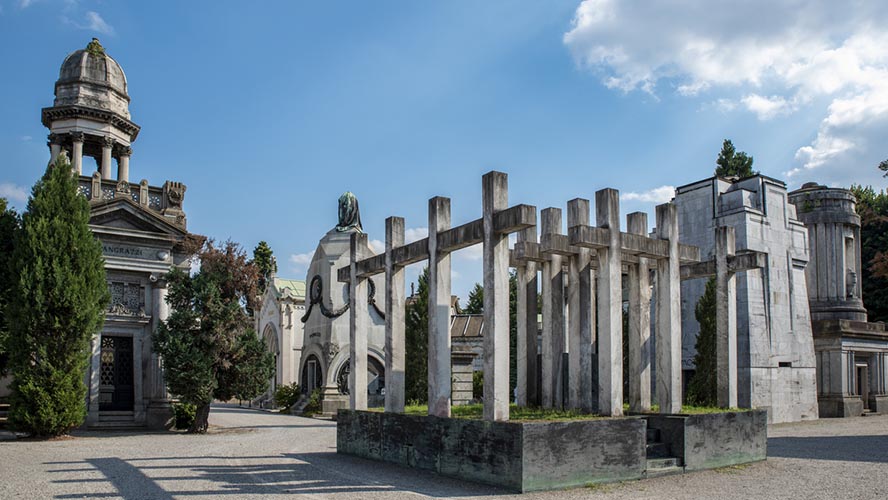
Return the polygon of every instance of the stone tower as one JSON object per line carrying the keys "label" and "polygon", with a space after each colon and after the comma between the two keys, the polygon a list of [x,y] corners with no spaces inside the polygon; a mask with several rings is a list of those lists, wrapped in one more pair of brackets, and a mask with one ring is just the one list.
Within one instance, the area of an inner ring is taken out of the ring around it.
{"label": "stone tower", "polygon": [[821,417],[837,417],[856,416],[869,411],[888,412],[888,334],[883,323],[868,323],[862,295],[860,219],[856,212],[856,199],[850,190],[838,188],[831,188],[813,183],[806,183],[800,189],[790,193],[789,198],[796,208],[799,219],[807,225],[811,258],[806,274],[817,363],[818,403]]}
{"label": "stone tower", "polygon": [[[49,144],[52,161],[65,151],[72,160],[72,167],[78,174],[78,190],[90,203],[90,228],[102,245],[106,274],[111,300],[101,332],[92,339],[92,352],[88,372],[87,427],[163,428],[171,422],[170,398],[165,385],[161,360],[152,347],[151,334],[168,315],[165,276],[172,268],[189,269],[191,253],[203,238],[187,232],[183,204],[186,187],[183,183],[167,181],[161,187],[151,186],[146,179],[134,185],[129,182],[130,146],[141,129],[130,118],[127,79],[119,64],[108,55],[97,40],[93,39],[85,49],[75,51],[65,58],[56,83],[54,106],[42,109],[42,122],[50,131]],[[98,170],[84,172],[83,156],[95,158]],[[117,179],[112,178],[112,162],[117,159]]]}
{"label": "stone tower", "polygon": [[50,129],[49,142],[53,162],[63,148],[71,152],[72,167],[79,175],[83,174],[83,156],[95,158],[101,178],[105,180],[112,179],[112,158],[117,160],[117,180],[129,181],[129,160],[132,152],[131,147],[141,128],[131,121],[128,106],[130,101],[126,77],[120,65],[108,55],[97,39],[93,38],[85,49],[77,50],[67,56],[62,64],[58,80],[55,85],[55,98],[53,106],[42,109],[42,124]]}

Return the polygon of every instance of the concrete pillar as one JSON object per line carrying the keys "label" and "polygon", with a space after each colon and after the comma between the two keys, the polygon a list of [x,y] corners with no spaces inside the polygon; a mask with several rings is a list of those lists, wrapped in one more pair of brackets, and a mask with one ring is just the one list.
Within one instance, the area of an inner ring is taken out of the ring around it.
{"label": "concrete pillar", "polygon": [[598,293],[598,383],[599,411],[602,415],[619,416],[623,415],[622,404],[623,399],[622,380],[622,268],[621,239],[619,217],[619,192],[613,189],[604,189],[596,192],[596,222],[598,227],[609,229],[610,235],[607,248],[598,249],[599,270]]}
{"label": "concrete pillar", "polygon": [[735,247],[735,229],[731,227],[717,227],[716,232],[716,341],[717,375],[717,396],[718,406],[723,408],[736,407],[738,399],[737,345],[736,279],[734,273],[729,272],[727,258],[734,255]]}
{"label": "concrete pillar", "polygon": [[[648,258],[640,257],[638,263],[629,265],[628,270],[629,307],[628,354],[629,370],[628,396],[630,412],[648,412],[651,407],[651,368],[650,315],[651,296]],[[647,213],[636,212],[627,215],[627,232],[642,235],[647,234]]]}
{"label": "concrete pillar", "polygon": [[[568,351],[569,355],[568,394],[568,408],[589,412],[593,410],[592,395],[592,348],[593,314],[591,253],[590,249],[580,247],[576,255],[571,256],[569,261],[568,304],[569,317],[568,322]],[[577,198],[568,202],[568,228],[590,224],[590,200]]]}
{"label": "concrete pillar", "polygon": [[355,232],[351,234],[350,249],[349,330],[350,334],[349,345],[350,366],[349,375],[349,408],[353,410],[367,410],[367,344],[369,311],[368,310],[368,289],[367,278],[358,277],[356,264],[363,256],[362,251],[367,245],[367,234]]}
{"label": "concrete pillar", "polygon": [[429,231],[428,242],[429,264],[428,331],[428,414],[443,417],[450,417],[451,395],[451,358],[450,319],[451,291],[451,258],[448,252],[439,251],[437,241],[437,233],[451,228],[450,198],[436,197],[429,200]]}
{"label": "concrete pillar", "polygon": [[508,235],[497,232],[494,226],[494,214],[508,208],[508,178],[506,173],[492,171],[482,177],[483,266],[484,293],[483,298],[484,309],[483,358],[484,365],[483,416],[486,421],[505,421],[509,419],[509,404],[510,400],[509,381],[509,258]]}
{"label": "concrete pillar", "polygon": [[[553,254],[543,263],[542,282],[542,304],[543,326],[541,344],[542,353],[541,360],[542,375],[541,380],[541,406],[545,408],[561,408],[563,403],[562,374],[562,358],[564,350],[564,280],[561,255]],[[541,234],[561,233],[561,210],[557,208],[547,208],[541,211]]]}
{"label": "concrete pillar", "polygon": [[[149,397],[153,399],[167,399],[167,392],[164,379],[163,367],[161,357],[152,349],[149,373],[150,386],[147,391]],[[166,301],[167,291],[167,282],[159,278],[153,285],[153,309],[152,313],[153,325],[152,331],[156,331],[157,327],[169,317],[169,306]]]}
{"label": "concrete pillar", "polygon": [[72,142],[72,170],[78,173],[78,175],[82,175],[82,162],[83,152],[84,134],[81,132],[72,132],[70,135]]}
{"label": "concrete pillar", "polygon": [[124,181],[129,182],[129,163],[130,157],[132,153],[132,148],[127,146],[128,147],[122,147],[119,155],[118,162],[118,181]]}
{"label": "concrete pillar", "polygon": [[[529,261],[517,268],[516,327],[516,344],[517,358],[516,362],[517,376],[517,406],[535,406],[540,404],[538,381],[537,341],[538,333],[538,291],[537,262]],[[518,232],[516,241],[523,242],[537,242],[536,226]]]}
{"label": "concrete pillar", "polygon": [[656,222],[658,238],[669,241],[668,252],[670,257],[657,261],[657,274],[656,335],[656,392],[661,414],[673,414],[681,412],[681,320],[679,259],[678,240],[678,217],[676,206],[670,202],[656,207]]}
{"label": "concrete pillar", "polygon": [[394,265],[392,250],[403,245],[405,237],[405,220],[400,217],[388,217],[386,221],[385,266],[385,376],[386,380],[385,395],[385,411],[403,413],[405,401],[405,276],[403,267]]}
{"label": "concrete pillar", "polygon": [[102,140],[102,148],[101,175],[103,180],[111,179],[111,174],[112,152],[115,141],[109,137],[104,137]]}

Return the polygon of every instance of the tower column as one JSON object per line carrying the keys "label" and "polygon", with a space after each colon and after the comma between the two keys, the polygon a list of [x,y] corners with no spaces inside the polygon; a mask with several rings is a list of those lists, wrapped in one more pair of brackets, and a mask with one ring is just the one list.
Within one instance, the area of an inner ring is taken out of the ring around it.
{"label": "tower column", "polygon": [[129,160],[132,153],[132,148],[128,146],[120,147],[120,151],[118,161],[118,181],[124,181],[129,182]]}
{"label": "tower column", "polygon": [[50,147],[51,157],[50,162],[54,164],[61,152],[62,145],[61,143],[61,139],[58,134],[50,133],[48,136],[48,146]]}
{"label": "tower column", "polygon": [[72,132],[70,135],[73,145],[72,154],[72,168],[78,175],[82,175],[82,160],[83,152],[84,134],[81,132]]}
{"label": "tower column", "polygon": [[104,137],[102,140],[103,146],[101,166],[101,176],[103,180],[111,179],[112,150],[115,143],[114,139],[110,137]]}

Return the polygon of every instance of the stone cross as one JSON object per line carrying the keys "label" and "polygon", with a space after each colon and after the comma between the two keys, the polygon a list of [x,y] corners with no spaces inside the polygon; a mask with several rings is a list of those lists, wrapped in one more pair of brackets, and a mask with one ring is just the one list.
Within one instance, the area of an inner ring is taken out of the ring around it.
{"label": "stone cross", "polygon": [[735,228],[722,226],[716,228],[715,249],[715,259],[687,265],[681,267],[681,279],[685,280],[716,276],[716,355],[717,377],[717,398],[718,406],[723,408],[736,407],[738,402],[737,357],[736,284],[735,273],[766,267],[767,254],[755,251],[745,251],[739,254],[735,250]]}

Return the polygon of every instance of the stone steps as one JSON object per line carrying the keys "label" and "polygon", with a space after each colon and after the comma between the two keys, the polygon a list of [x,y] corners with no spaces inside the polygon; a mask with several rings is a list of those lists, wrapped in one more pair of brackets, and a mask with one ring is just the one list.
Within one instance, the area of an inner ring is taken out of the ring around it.
{"label": "stone steps", "polygon": [[666,458],[659,458],[647,459],[645,474],[647,478],[658,477],[675,474],[680,474],[684,472],[684,467],[679,465],[679,459],[674,457],[670,457]]}
{"label": "stone steps", "polygon": [[131,411],[103,411],[99,413],[99,423],[115,423],[126,422],[132,424],[134,420],[134,413]]}
{"label": "stone steps", "polygon": [[646,446],[646,456],[648,459],[669,458],[670,454],[669,450],[666,444],[661,442],[648,442]]}

